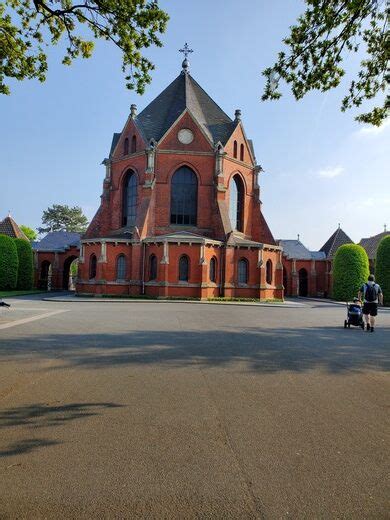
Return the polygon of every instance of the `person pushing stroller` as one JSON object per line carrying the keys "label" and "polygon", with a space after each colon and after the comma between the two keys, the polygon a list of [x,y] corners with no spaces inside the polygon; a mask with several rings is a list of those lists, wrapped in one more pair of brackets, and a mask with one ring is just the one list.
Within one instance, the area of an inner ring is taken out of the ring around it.
{"label": "person pushing stroller", "polygon": [[358,294],[358,298],[363,301],[363,313],[367,332],[374,332],[375,318],[377,315],[378,308],[378,304],[383,305],[383,294],[380,286],[375,283],[375,278],[372,274],[368,276],[368,280],[361,288]]}

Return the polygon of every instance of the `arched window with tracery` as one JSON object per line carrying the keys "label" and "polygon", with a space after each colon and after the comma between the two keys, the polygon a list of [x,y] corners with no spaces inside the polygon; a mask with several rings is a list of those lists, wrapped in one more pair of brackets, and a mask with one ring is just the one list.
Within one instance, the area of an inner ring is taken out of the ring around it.
{"label": "arched window with tracery", "polygon": [[184,255],[182,255],[179,260],[179,281],[183,281],[188,282],[189,278],[189,260],[188,256]]}
{"label": "arched window with tracery", "polygon": [[215,257],[212,257],[210,261],[210,266],[209,271],[210,281],[215,283],[217,279],[217,261]]}
{"label": "arched window with tracery", "polygon": [[238,144],[236,140],[235,139],[233,146],[233,154],[234,158],[237,158],[238,156]]}
{"label": "arched window with tracery", "polygon": [[273,276],[273,270],[272,261],[270,260],[269,259],[266,263],[266,280],[267,284],[272,284]]}
{"label": "arched window with tracery", "polygon": [[238,267],[238,283],[241,284],[246,284],[248,283],[249,273],[249,263],[247,259],[243,258],[239,260]]}
{"label": "arched window with tracery", "polygon": [[233,230],[243,231],[243,226],[244,220],[243,216],[244,210],[244,185],[242,180],[239,175],[235,175],[230,182],[230,190],[229,211],[230,219]]}
{"label": "arched window with tracery", "polygon": [[122,226],[134,226],[136,222],[137,210],[137,177],[135,173],[130,169],[126,174],[124,179],[123,188],[123,195],[122,204],[123,208],[122,217]]}
{"label": "arched window with tracery", "polygon": [[153,253],[149,258],[149,280],[156,280],[157,278],[157,258]]}
{"label": "arched window with tracery", "polygon": [[128,155],[129,153],[129,139],[127,138],[125,138],[124,145],[124,155]]}
{"label": "arched window with tracery", "polygon": [[96,278],[97,266],[97,258],[95,254],[93,254],[90,256],[89,267],[89,279],[94,279]]}
{"label": "arched window with tracery", "polygon": [[197,204],[198,184],[196,175],[188,166],[182,166],[173,175],[171,183],[171,209],[170,220],[171,224],[195,226],[197,225]]}
{"label": "arched window with tracery", "polygon": [[136,135],[133,135],[132,139],[131,148],[131,153],[135,153],[137,150],[137,140]]}
{"label": "arched window with tracery", "polygon": [[241,144],[240,147],[240,160],[243,161],[244,161],[244,144]]}
{"label": "arched window with tracery", "polygon": [[117,257],[116,272],[116,279],[119,280],[125,280],[126,278],[126,259],[125,255],[122,254]]}

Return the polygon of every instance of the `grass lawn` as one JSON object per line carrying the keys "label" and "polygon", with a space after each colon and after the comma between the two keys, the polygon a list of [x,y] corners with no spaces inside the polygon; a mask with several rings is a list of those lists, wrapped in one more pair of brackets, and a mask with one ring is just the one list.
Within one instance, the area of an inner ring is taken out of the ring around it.
{"label": "grass lawn", "polygon": [[4,291],[0,291],[0,298],[7,298],[11,297],[24,295],[37,294],[46,292],[46,291],[35,289],[31,289],[33,290],[24,290]]}

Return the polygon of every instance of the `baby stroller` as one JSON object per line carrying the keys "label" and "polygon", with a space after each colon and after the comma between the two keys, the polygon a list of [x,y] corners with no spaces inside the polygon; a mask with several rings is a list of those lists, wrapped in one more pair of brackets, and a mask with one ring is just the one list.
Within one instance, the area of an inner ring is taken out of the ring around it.
{"label": "baby stroller", "polygon": [[364,325],[362,308],[358,299],[354,297],[353,303],[347,303],[347,318],[344,322],[344,328],[350,328],[352,324],[354,326],[361,327],[364,331]]}

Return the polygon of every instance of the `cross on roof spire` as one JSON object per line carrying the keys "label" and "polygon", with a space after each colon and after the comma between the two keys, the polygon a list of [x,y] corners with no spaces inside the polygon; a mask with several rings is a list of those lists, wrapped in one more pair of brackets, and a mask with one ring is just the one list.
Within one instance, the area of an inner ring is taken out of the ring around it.
{"label": "cross on roof spire", "polygon": [[189,71],[189,64],[188,55],[193,52],[193,50],[189,48],[187,41],[182,49],[180,49],[179,52],[184,54],[185,58],[182,63],[183,72],[186,73],[190,72]]}
{"label": "cross on roof spire", "polygon": [[385,222],[384,227],[384,232],[388,231],[387,230],[387,225]]}

